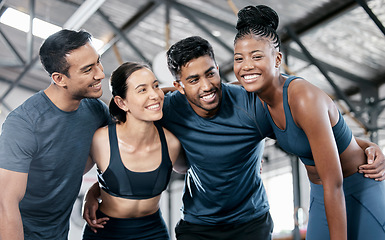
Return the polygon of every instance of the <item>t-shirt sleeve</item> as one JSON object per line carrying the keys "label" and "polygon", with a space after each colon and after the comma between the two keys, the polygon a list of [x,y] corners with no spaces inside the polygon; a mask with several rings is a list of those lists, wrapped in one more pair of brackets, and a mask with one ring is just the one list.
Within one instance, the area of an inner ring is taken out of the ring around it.
{"label": "t-shirt sleeve", "polygon": [[275,139],[275,135],[274,134],[273,129],[268,119],[267,113],[265,108],[263,104],[256,94],[254,93],[248,93],[248,101],[252,101],[253,102],[251,111],[254,116],[258,130],[263,137],[268,137],[274,139]]}
{"label": "t-shirt sleeve", "polygon": [[2,131],[0,137],[0,167],[8,170],[26,173],[28,172],[32,159],[33,155],[37,148],[36,140],[33,131],[33,126],[24,119],[15,113],[10,113],[6,119],[2,126]]}

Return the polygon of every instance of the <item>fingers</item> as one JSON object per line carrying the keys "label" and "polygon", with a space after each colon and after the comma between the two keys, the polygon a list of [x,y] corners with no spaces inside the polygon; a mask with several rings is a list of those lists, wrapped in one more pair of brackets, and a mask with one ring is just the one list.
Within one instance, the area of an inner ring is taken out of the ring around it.
{"label": "fingers", "polygon": [[92,221],[89,225],[94,232],[96,233],[97,229],[104,228],[104,226],[107,222],[109,219],[108,217],[104,217],[102,218],[96,219]]}
{"label": "fingers", "polygon": [[105,217],[97,219],[96,216],[96,210],[88,208],[85,208],[83,212],[83,217],[86,221],[89,226],[94,233],[97,233],[97,229],[104,228],[104,226],[107,222],[110,219],[107,217]]}
{"label": "fingers", "polygon": [[375,159],[376,152],[374,148],[373,147],[369,147],[365,149],[365,153],[367,157],[367,163],[369,164],[373,164],[373,163]]}
{"label": "fingers", "polygon": [[87,223],[90,227],[92,231],[96,232],[98,228],[104,228],[104,226],[109,219],[110,218],[105,217],[101,218],[98,219],[96,215],[97,210],[99,206],[98,201],[86,201],[84,202],[83,211],[83,217]]}
{"label": "fingers", "polygon": [[374,179],[378,181],[381,181],[385,179],[385,171],[383,171],[377,172],[379,171],[375,169],[373,170],[359,170],[360,173],[363,173],[365,177]]}
{"label": "fingers", "polygon": [[369,164],[364,164],[359,167],[359,172],[364,174],[365,177],[374,179],[378,181],[381,181],[385,179],[385,157],[381,150],[372,146],[365,149],[365,153],[367,156],[367,163]]}
{"label": "fingers", "polygon": [[385,172],[384,165],[375,162],[374,164],[365,164],[360,166],[359,168],[359,172],[364,174],[365,177],[374,179],[378,181],[380,181],[385,180]]}

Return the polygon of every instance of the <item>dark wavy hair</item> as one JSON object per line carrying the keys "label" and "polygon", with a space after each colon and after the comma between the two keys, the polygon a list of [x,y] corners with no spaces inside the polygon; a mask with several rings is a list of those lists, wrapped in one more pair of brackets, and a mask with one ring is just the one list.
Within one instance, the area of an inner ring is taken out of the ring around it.
{"label": "dark wavy hair", "polygon": [[192,60],[206,55],[213,59],[215,63],[215,58],[212,46],[210,44],[208,41],[198,36],[193,36],[181,40],[172,45],[167,52],[167,61],[168,67],[170,71],[177,81],[179,80],[179,76],[181,72],[181,68],[185,65]]}
{"label": "dark wavy hair", "polygon": [[258,36],[269,39],[273,44],[273,46],[279,50],[281,43],[278,35],[276,31],[278,27],[279,22],[279,18],[277,13],[271,8],[267,6],[263,5],[259,5],[255,6],[249,6],[245,7],[238,12],[238,19],[236,27],[237,31],[238,31],[235,37],[234,43],[236,43],[238,39],[241,39],[248,35],[253,35]]}
{"label": "dark wavy hair", "polygon": [[132,62],[125,62],[112,72],[110,79],[110,84],[113,97],[110,101],[109,106],[109,110],[112,117],[118,122],[126,122],[126,112],[117,106],[114,100],[114,96],[119,96],[123,99],[127,98],[126,97],[127,89],[127,79],[135,72],[141,69],[146,68],[151,69],[148,65],[142,63]]}
{"label": "dark wavy hair", "polygon": [[91,42],[91,34],[83,30],[79,31],[75,31],[66,29],[63,29],[53,34],[46,39],[39,50],[39,54],[41,62],[44,68],[49,74],[51,76],[55,72],[61,73],[70,78],[68,71],[70,67],[66,59],[66,55],[72,51],[77,49],[85,45],[89,42]]}

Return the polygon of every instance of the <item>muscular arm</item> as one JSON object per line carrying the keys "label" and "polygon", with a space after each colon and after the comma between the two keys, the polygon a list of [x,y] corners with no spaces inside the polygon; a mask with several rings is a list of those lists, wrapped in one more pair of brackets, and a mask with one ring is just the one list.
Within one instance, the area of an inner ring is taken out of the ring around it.
{"label": "muscular arm", "polygon": [[383,153],[378,145],[369,141],[362,139],[356,137],[356,141],[365,152],[367,156],[367,164],[361,165],[359,168],[359,172],[364,174],[365,177],[372,178],[376,180],[376,181],[380,181],[385,180],[385,157]]}
{"label": "muscular arm", "polygon": [[333,113],[330,107],[331,103],[327,96],[313,86],[303,83],[296,86],[295,90],[289,92],[289,96],[295,96],[289,99],[294,119],[297,123],[304,131],[309,141],[318,174],[322,182],[324,190],[324,202],[331,240],[347,240],[347,226],[345,200],[342,186],[343,178],[338,151],[334,138],[330,121],[330,115]]}
{"label": "muscular arm", "polygon": [[[103,228],[108,218],[97,219],[96,212],[99,207],[100,190],[98,182],[95,182],[89,189],[86,194],[84,199],[83,212],[83,217],[91,228],[96,234],[98,228]],[[107,167],[109,163],[101,159],[108,159],[110,153],[109,150],[108,128],[104,127],[99,129],[95,132],[91,146],[90,155],[87,161],[92,161],[92,162],[92,166],[95,162],[100,170],[104,171]],[[89,167],[91,164],[87,163]]]}
{"label": "muscular arm", "polygon": [[11,171],[0,168],[0,186],[2,186],[2,191],[0,195],[0,239],[5,240],[18,240],[24,239],[23,226],[19,208],[19,203],[25,194],[28,174]]}
{"label": "muscular arm", "polygon": [[93,228],[103,228],[102,222],[104,222],[104,220],[109,220],[107,219],[106,219],[98,221],[96,217],[96,212],[99,206],[100,190],[98,183],[96,182],[90,187],[85,196],[84,200],[83,213],[83,217],[86,221],[89,226]]}

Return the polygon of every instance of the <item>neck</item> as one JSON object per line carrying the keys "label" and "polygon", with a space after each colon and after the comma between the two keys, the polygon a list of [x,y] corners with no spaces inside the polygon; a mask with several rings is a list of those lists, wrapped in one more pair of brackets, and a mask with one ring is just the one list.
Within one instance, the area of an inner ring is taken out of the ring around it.
{"label": "neck", "polygon": [[44,90],[44,92],[47,96],[53,103],[54,105],[63,111],[65,111],[69,112],[74,111],[79,107],[80,103],[81,100],[75,99],[72,98],[65,90],[54,84],[51,84],[48,88]]}
{"label": "neck", "polygon": [[117,124],[118,137],[119,141],[121,141],[135,148],[139,148],[151,146],[154,142],[154,141],[158,140],[157,135],[157,131],[156,127],[153,122],[149,122],[136,120],[128,118],[126,122],[124,123]]}
{"label": "neck", "polygon": [[283,86],[285,82],[286,78],[280,74],[278,76],[274,78],[271,85],[265,90],[262,92],[258,92],[258,95],[262,101],[263,100],[268,106],[273,107],[281,103],[282,102]]}

